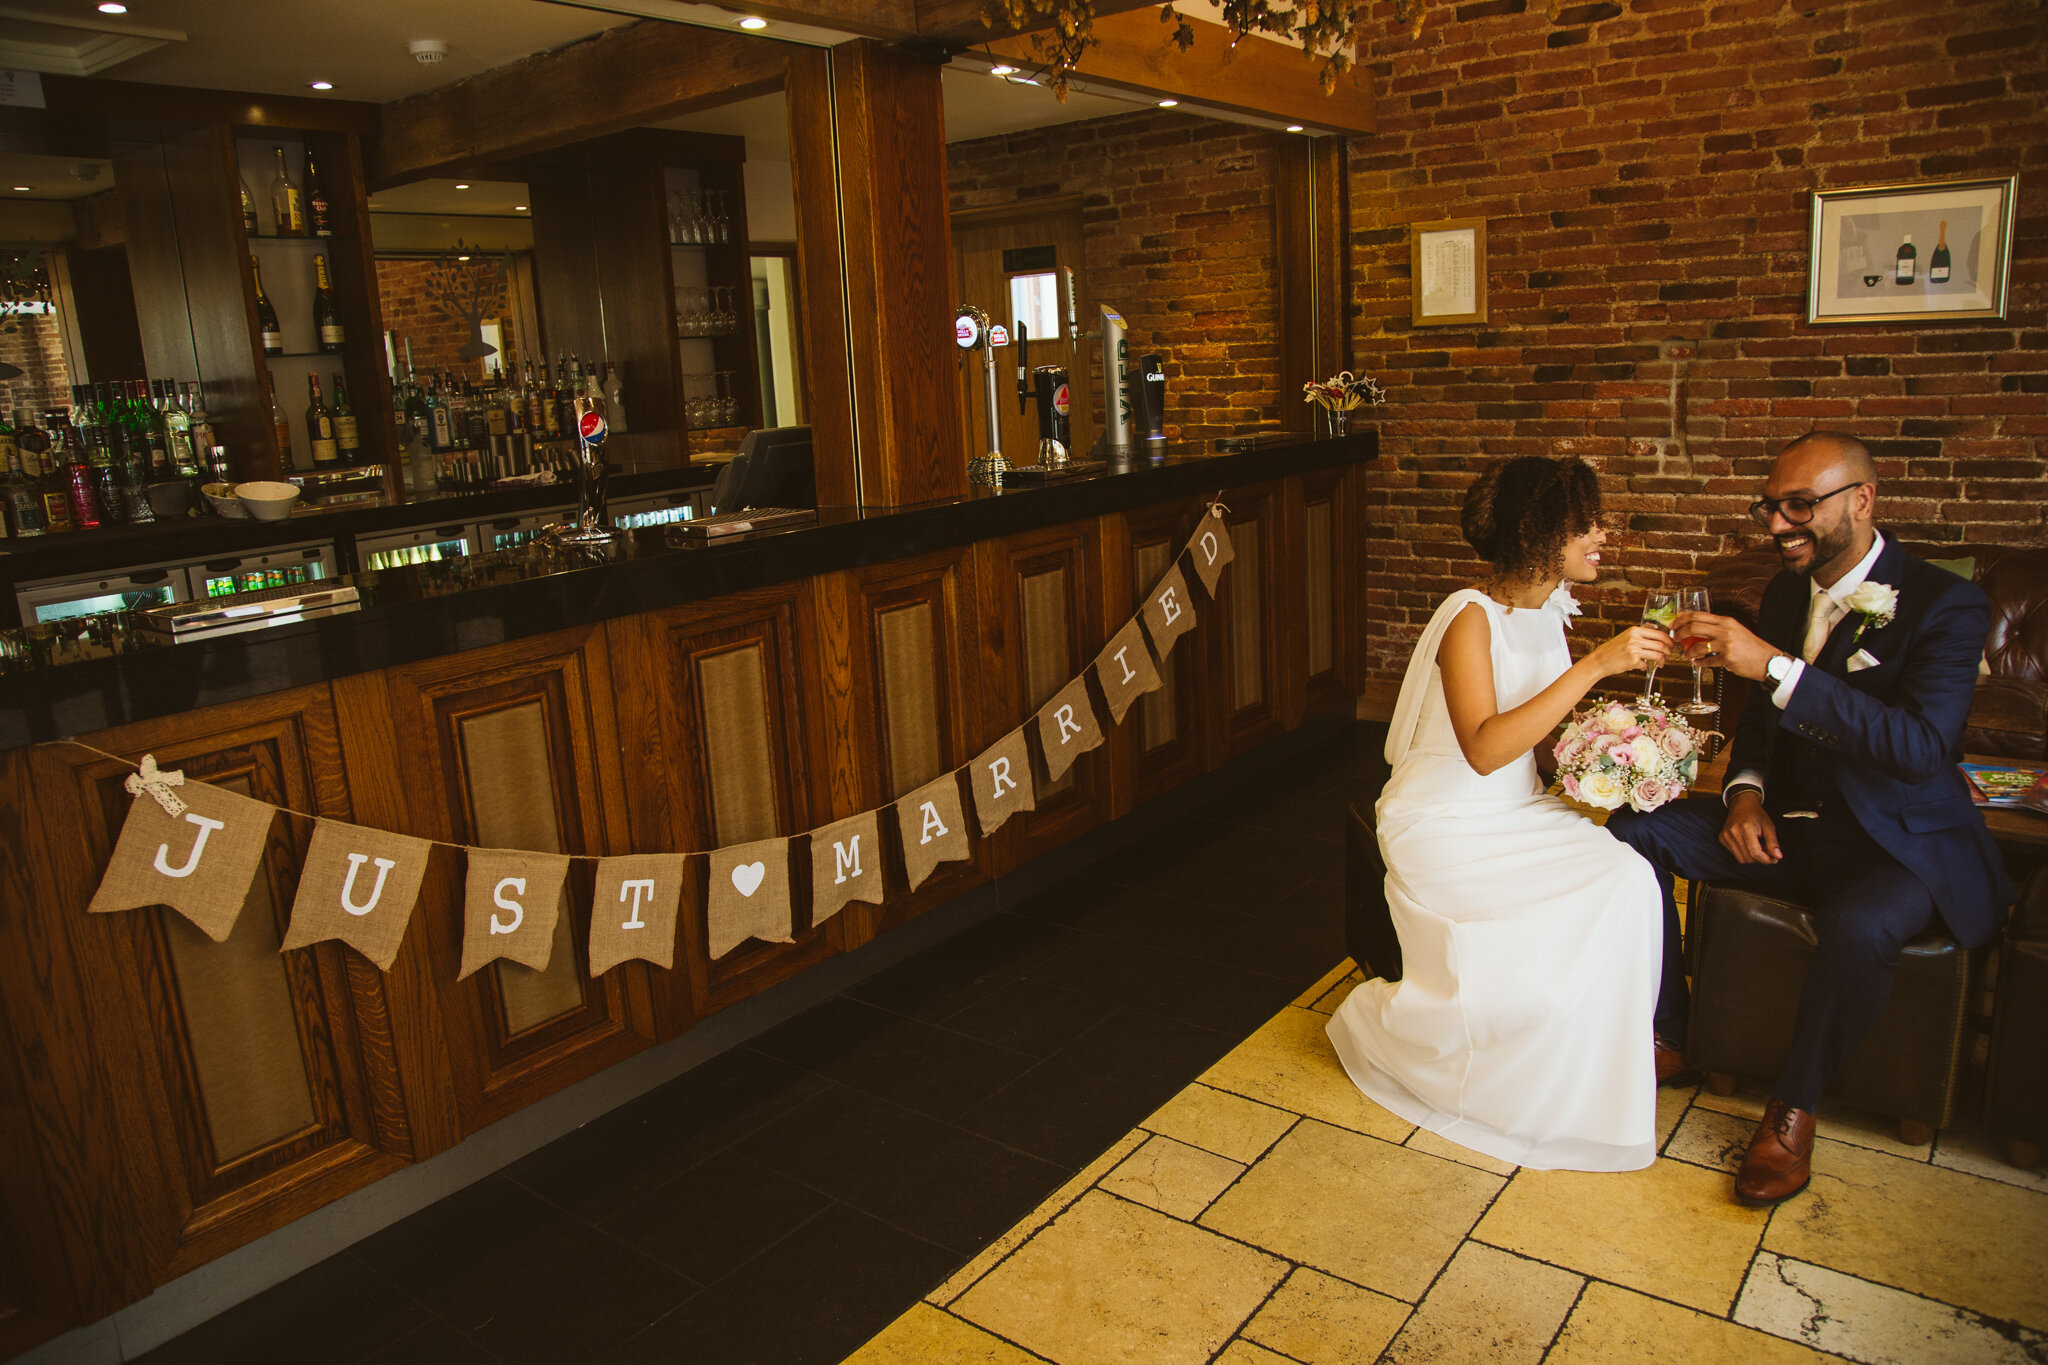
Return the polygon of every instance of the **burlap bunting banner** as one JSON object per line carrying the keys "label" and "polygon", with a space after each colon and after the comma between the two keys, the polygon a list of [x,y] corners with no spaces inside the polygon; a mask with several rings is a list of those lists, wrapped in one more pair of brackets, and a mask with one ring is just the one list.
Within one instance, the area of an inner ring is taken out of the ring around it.
{"label": "burlap bunting banner", "polygon": [[185,916],[217,943],[228,940],[258,870],[275,809],[269,804],[195,781],[179,787],[184,809],[175,817],[151,794],[134,798],[105,873],[87,909],[92,913],[109,913],[164,903]]}
{"label": "burlap bunting banner", "polygon": [[1158,659],[1163,662],[1170,653],[1179,638],[1195,627],[1196,619],[1186,582],[1176,559],[1152,590],[1140,613]]}
{"label": "burlap bunting banner", "polygon": [[1076,677],[1051,698],[1038,713],[1036,719],[1048,776],[1055,781],[1060,779],[1080,755],[1100,745],[1104,737],[1086,686],[1084,674]]}
{"label": "burlap bunting banner", "polygon": [[788,866],[788,838],[778,838],[714,850],[710,855],[709,898],[707,913],[708,951],[712,959],[721,958],[750,938],[783,943],[794,941]]}
{"label": "burlap bunting banner", "polygon": [[859,901],[878,906],[884,902],[883,878],[881,864],[879,811],[868,811],[813,831],[810,840],[812,864],[812,922],[814,927],[833,916],[849,902]]}
{"label": "burlap bunting banner", "polygon": [[971,851],[956,772],[948,772],[897,800],[896,809],[908,883],[914,891],[940,863],[968,859]]}
{"label": "burlap bunting banner", "polygon": [[1035,809],[1034,785],[1025,728],[1020,725],[976,758],[967,770],[981,834],[988,837],[1014,814]]}
{"label": "burlap bunting banner", "polygon": [[667,969],[673,965],[677,914],[687,863],[687,854],[639,854],[602,858],[597,863],[588,948],[588,972],[593,978],[629,959],[641,959]]}
{"label": "burlap bunting banner", "polygon": [[1186,548],[1198,576],[1210,598],[1214,599],[1223,567],[1234,560],[1235,554],[1227,521],[1213,508],[1204,515]]}
{"label": "burlap bunting banner", "polygon": [[1121,724],[1130,708],[1141,695],[1161,689],[1163,682],[1146,644],[1138,618],[1132,617],[1110,640],[1094,660],[1093,667],[1114,723]]}
{"label": "burlap bunting banner", "polygon": [[466,978],[491,961],[504,958],[538,971],[547,968],[565,895],[569,856],[526,851],[470,848],[465,893],[463,949],[458,979]]}
{"label": "burlap bunting banner", "polygon": [[419,894],[433,845],[430,841],[324,818],[316,823],[305,860],[282,948],[290,949],[334,938],[350,945],[386,972],[394,962]]}

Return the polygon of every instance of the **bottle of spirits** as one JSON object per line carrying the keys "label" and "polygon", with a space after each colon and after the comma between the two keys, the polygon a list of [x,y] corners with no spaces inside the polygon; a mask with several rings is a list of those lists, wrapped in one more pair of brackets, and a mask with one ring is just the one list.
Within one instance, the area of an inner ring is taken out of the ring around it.
{"label": "bottle of spirits", "polygon": [[37,461],[36,492],[41,501],[45,525],[50,533],[68,532],[77,529],[73,516],[69,484],[61,463],[61,447],[52,442],[52,434],[60,431],[60,413],[46,412],[42,427],[18,422],[17,440],[26,454],[32,454]]}
{"label": "bottle of spirits", "polygon": [[141,399],[142,381],[127,381],[114,386],[109,424],[117,437],[116,448],[115,481],[124,519],[131,524],[147,524],[156,520],[147,495],[147,483],[155,476],[159,454],[163,454],[167,468],[167,452],[160,452],[152,440],[153,426],[146,413],[147,404]]}
{"label": "bottle of spirits", "polygon": [[[95,469],[88,456],[84,434],[74,421],[64,420],[62,428],[62,476],[68,500],[71,526],[78,530],[98,529],[102,524],[98,484]],[[82,419],[86,415],[83,406],[74,406],[74,415]],[[74,389],[74,393],[83,393],[83,389]]]}
{"label": "bottle of spirits", "polygon": [[622,383],[618,375],[615,362],[606,361],[607,376],[604,388],[608,425],[612,433],[625,433],[628,429]]}
{"label": "bottle of spirits", "polygon": [[1929,284],[1943,284],[1949,281],[1951,273],[1951,253],[1946,244],[1946,221],[1942,220],[1939,225],[1938,242],[1930,257],[1928,273]]}
{"label": "bottle of spirits", "polygon": [[275,172],[270,188],[276,236],[304,236],[306,232],[304,197],[301,188],[291,179],[282,146],[274,146]]}
{"label": "bottle of spirits", "polygon": [[289,474],[297,470],[293,449],[291,426],[273,390],[270,396],[270,413],[282,472]]}
{"label": "bottle of spirits", "polygon": [[4,474],[0,474],[0,504],[4,504],[4,519],[9,533],[18,538],[36,537],[46,533],[47,527],[41,500],[32,481],[23,469],[20,446],[15,428],[5,417],[5,403],[0,401],[0,460],[4,460]]}
{"label": "bottle of spirits", "polygon": [[238,176],[238,182],[245,235],[252,239],[260,234],[260,229],[255,199],[248,187],[246,176]]}
{"label": "bottle of spirits", "polygon": [[345,348],[345,336],[328,271],[326,257],[316,253],[314,260],[316,283],[314,310],[319,350],[324,353],[338,353]]}
{"label": "bottle of spirits", "polygon": [[191,414],[182,401],[176,381],[162,380],[159,405],[173,468],[177,476],[189,478],[198,475],[200,462],[193,440]]}
{"label": "bottle of spirits", "polygon": [[162,408],[159,381],[136,380],[132,383],[131,410],[148,452],[148,473],[152,480],[172,478],[177,473],[172,456],[168,427]]}
{"label": "bottle of spirits", "polygon": [[339,462],[345,465],[357,465],[363,463],[363,451],[358,420],[348,397],[342,374],[336,373],[331,377],[336,395],[331,408]]}
{"label": "bottle of spirits", "polygon": [[454,448],[452,417],[440,386],[437,382],[428,392],[424,400],[430,424],[429,429],[430,449],[438,456]]}
{"label": "bottle of spirits", "polygon": [[305,159],[305,193],[308,220],[312,236],[333,237],[333,231],[330,201],[324,177],[318,166],[313,148],[309,142]]}
{"label": "bottle of spirits", "polygon": [[1910,234],[1906,234],[1896,256],[1895,275],[1895,283],[1900,286],[1908,286],[1914,284],[1917,262],[1917,254]]}
{"label": "bottle of spirits", "polygon": [[312,464],[315,470],[333,469],[338,464],[338,450],[332,411],[324,404],[316,373],[308,373],[309,403],[306,418]]}
{"label": "bottle of spirits", "polygon": [[185,385],[185,407],[189,417],[193,448],[202,474],[211,467],[214,447],[218,444],[210,415],[204,403],[200,387],[196,381]]}
{"label": "bottle of spirits", "polygon": [[259,259],[252,254],[250,259],[255,288],[263,353],[267,356],[281,356],[284,352],[281,329],[277,313],[268,298],[261,281]]}

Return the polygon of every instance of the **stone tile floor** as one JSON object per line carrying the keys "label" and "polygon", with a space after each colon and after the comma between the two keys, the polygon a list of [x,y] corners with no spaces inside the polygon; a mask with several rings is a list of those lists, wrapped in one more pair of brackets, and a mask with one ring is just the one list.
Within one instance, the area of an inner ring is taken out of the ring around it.
{"label": "stone tile floor", "polygon": [[1348,960],[1295,1000],[863,1347],[846,1365],[975,1365],[1216,1362],[1369,1365],[1373,1362],[1772,1362],[1843,1358],[1863,1362],[2048,1362],[2048,1175],[2006,1167],[1989,1140],[1951,1131],[1918,1148],[1898,1142],[1882,1119],[1838,1110],[1821,1118],[1812,1188],[1774,1211],[1735,1204],[1728,1185],[1763,1099],[1681,1090],[1660,1091],[1661,1158],[1648,1170],[1616,1176],[1522,1170],[1459,1148],[1380,1109],[1349,1084],[1323,1034],[1324,1020],[1359,979]]}

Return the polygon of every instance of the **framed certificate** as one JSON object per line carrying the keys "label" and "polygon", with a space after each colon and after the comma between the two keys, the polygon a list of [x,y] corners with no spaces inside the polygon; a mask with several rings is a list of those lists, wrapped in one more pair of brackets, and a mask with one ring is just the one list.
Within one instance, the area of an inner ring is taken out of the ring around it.
{"label": "framed certificate", "polygon": [[1487,321],[1486,264],[1486,232],[1484,219],[1455,219],[1411,224],[1409,232],[1411,255],[1411,321],[1416,326],[1481,323]]}

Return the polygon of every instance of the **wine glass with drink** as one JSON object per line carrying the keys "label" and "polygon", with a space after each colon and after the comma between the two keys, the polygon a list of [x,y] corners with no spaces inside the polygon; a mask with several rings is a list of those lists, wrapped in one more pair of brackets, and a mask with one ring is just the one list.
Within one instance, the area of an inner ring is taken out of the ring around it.
{"label": "wine glass with drink", "polygon": [[[1720,708],[1718,703],[1705,699],[1703,695],[1703,665],[1694,659],[1691,663],[1693,678],[1693,692],[1691,700],[1676,708],[1688,717],[1701,717],[1717,713]],[[1681,590],[1677,595],[1682,613],[1704,613],[1711,610],[1710,591],[1704,587]],[[1696,644],[1703,643],[1703,637],[1689,636],[1680,641],[1681,648],[1688,651]]]}
{"label": "wine glass with drink", "polygon": [[[1658,628],[1668,635],[1679,612],[1679,599],[1676,593],[1653,593],[1647,595],[1642,614],[1642,624]],[[1655,694],[1656,666],[1647,667],[1644,688],[1640,698],[1648,702]]]}

